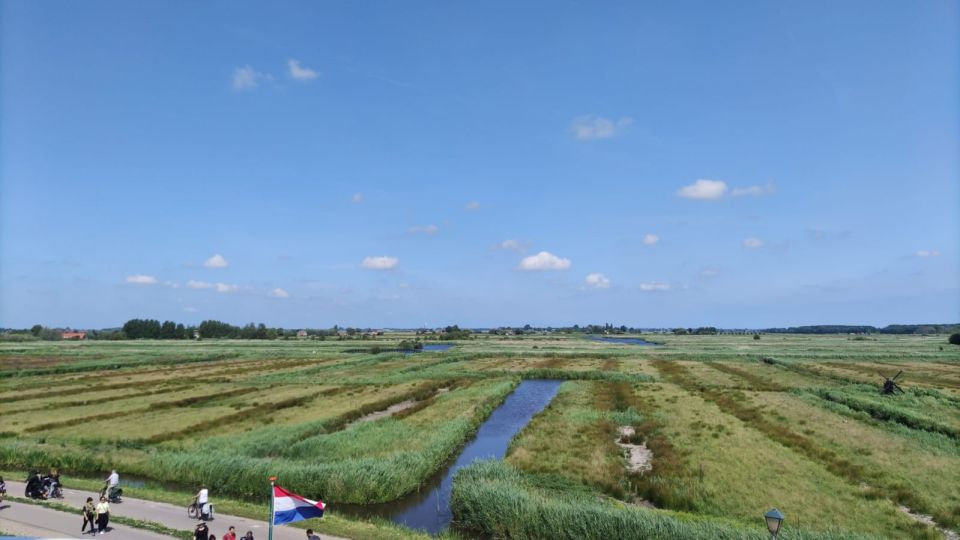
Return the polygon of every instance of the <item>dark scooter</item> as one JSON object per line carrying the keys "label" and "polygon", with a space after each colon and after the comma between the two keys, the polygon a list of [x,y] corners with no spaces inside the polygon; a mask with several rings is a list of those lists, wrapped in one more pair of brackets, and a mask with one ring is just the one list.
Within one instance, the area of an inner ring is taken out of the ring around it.
{"label": "dark scooter", "polygon": [[106,496],[109,503],[122,503],[122,498],[123,490],[118,486],[113,486],[111,489],[106,481],[100,493],[100,497]]}

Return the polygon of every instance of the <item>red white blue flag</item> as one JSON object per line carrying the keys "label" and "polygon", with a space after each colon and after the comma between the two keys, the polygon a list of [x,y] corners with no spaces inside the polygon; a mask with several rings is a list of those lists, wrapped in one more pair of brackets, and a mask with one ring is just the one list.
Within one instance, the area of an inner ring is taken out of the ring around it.
{"label": "red white blue flag", "polygon": [[273,485],[273,525],[280,525],[299,521],[312,518],[318,518],[323,517],[325,505],[322,501],[314,501],[285,490],[279,486]]}

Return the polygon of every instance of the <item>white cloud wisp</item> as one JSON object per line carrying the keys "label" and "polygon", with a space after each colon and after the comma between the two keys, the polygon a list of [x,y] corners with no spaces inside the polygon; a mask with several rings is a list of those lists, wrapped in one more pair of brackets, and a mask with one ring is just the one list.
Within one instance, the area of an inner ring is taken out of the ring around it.
{"label": "white cloud wisp", "polygon": [[303,81],[314,79],[318,77],[319,73],[312,69],[302,66],[299,60],[293,59],[288,59],[288,68],[289,74],[294,80]]}
{"label": "white cloud wisp", "polygon": [[158,281],[156,277],[148,275],[141,275],[131,275],[126,278],[125,282],[129,284],[142,285],[154,285],[158,283]]}
{"label": "white cloud wisp", "polygon": [[221,254],[216,254],[204,261],[203,266],[209,268],[223,268],[227,267],[229,263]]}
{"label": "white cloud wisp", "polygon": [[728,189],[727,183],[721,180],[699,179],[692,184],[681,188],[677,193],[680,197],[701,200],[713,200],[718,199],[724,196]]}
{"label": "white cloud wisp", "polygon": [[575,138],[582,141],[611,138],[619,134],[631,124],[633,123],[633,119],[629,117],[623,117],[617,120],[591,115],[587,115],[573,119],[570,130]]}
{"label": "white cloud wisp", "polygon": [[610,288],[611,284],[611,280],[602,274],[600,273],[591,273],[586,276],[585,281],[586,286],[589,287],[599,289],[606,289]]}
{"label": "white cloud wisp", "polygon": [[565,270],[570,268],[572,263],[570,259],[559,257],[546,251],[542,251],[534,255],[529,256],[522,259],[517,269],[521,271],[542,271]]}
{"label": "white cloud wisp", "polygon": [[391,270],[397,267],[399,260],[398,258],[386,256],[370,256],[363,259],[361,263],[362,268],[370,270],[382,271]]}

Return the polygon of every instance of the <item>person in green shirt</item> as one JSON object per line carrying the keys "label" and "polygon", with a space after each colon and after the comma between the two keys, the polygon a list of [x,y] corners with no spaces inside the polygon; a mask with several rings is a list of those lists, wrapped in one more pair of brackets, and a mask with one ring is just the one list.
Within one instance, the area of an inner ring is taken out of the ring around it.
{"label": "person in green shirt", "polygon": [[92,497],[88,497],[84,506],[82,509],[83,523],[81,530],[82,535],[84,533],[88,523],[89,523],[91,533],[96,535],[96,528],[95,521],[96,509]]}

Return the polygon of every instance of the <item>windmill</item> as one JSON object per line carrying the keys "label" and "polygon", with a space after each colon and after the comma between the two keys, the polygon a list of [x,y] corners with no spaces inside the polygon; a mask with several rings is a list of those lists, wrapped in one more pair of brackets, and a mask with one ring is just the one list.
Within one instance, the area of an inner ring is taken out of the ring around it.
{"label": "windmill", "polygon": [[882,386],[881,390],[881,394],[886,395],[893,395],[897,392],[904,393],[904,392],[895,381],[903,372],[901,369],[894,377],[890,378],[882,374],[880,374],[885,380]]}

